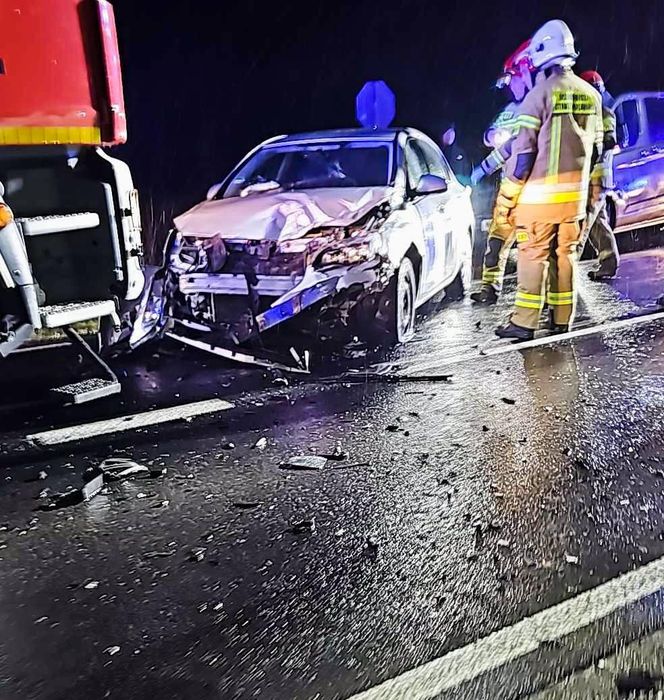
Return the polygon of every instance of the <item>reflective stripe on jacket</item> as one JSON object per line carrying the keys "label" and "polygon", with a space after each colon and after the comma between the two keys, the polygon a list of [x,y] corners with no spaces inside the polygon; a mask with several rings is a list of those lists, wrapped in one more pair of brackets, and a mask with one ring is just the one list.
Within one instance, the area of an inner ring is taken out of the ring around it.
{"label": "reflective stripe on jacket", "polygon": [[537,83],[521,104],[519,132],[511,144],[511,153],[505,166],[505,177],[501,190],[506,197],[516,204],[514,215],[517,224],[552,223],[581,219],[585,216],[591,170],[594,160],[602,153],[604,136],[601,99],[598,92],[568,69],[553,69],[549,76]]}
{"label": "reflective stripe on jacket", "polygon": [[528,115],[521,115],[519,111],[520,105],[512,101],[496,118],[484,135],[484,143],[490,146],[492,137],[501,130],[506,132],[507,138],[504,143],[494,148],[490,154],[481,162],[480,166],[484,172],[488,176],[503,168],[511,153],[513,140],[521,127],[530,125],[531,121]]}

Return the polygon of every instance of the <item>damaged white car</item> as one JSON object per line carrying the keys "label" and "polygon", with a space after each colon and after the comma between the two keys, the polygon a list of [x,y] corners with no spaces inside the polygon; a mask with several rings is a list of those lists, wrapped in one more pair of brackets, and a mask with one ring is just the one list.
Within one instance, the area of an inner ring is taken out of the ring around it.
{"label": "damaged white car", "polygon": [[413,335],[416,308],[443,291],[461,297],[470,283],[474,219],[469,189],[459,183],[435,142],[416,130],[393,128],[328,131],[272,138],[251,152],[223,182],[210,188],[206,200],[177,218],[166,246],[164,262],[142,302],[131,341],[133,347],[161,332],[191,345],[241,359],[242,346],[255,348],[269,331],[297,317],[297,328],[324,341],[342,334],[404,343]]}

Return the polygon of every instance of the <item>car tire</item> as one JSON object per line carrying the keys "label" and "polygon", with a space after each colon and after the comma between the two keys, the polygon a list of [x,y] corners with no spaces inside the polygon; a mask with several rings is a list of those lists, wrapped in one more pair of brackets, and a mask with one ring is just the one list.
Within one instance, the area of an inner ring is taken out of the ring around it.
{"label": "car tire", "polygon": [[461,259],[461,266],[456,276],[450,285],[446,288],[446,297],[451,300],[462,300],[470,289],[472,284],[472,260],[473,250],[472,235],[469,231],[468,234],[464,237],[463,248],[460,255]]}
{"label": "car tire", "polygon": [[414,335],[417,292],[417,280],[415,270],[411,260],[407,257],[402,260],[398,269],[391,279],[389,284],[382,294],[374,322],[374,328],[377,339],[382,339],[392,343],[407,343]]}

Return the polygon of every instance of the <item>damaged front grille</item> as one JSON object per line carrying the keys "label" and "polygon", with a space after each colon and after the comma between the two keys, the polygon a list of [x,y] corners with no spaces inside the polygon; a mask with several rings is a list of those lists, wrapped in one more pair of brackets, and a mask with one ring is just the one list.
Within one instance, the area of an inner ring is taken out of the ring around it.
{"label": "damaged front grille", "polygon": [[183,237],[179,246],[174,249],[171,255],[171,267],[181,273],[203,272],[225,274],[270,276],[268,275],[303,277],[306,266],[306,256],[304,252],[282,252],[274,241],[224,241],[220,236],[207,239],[199,239]]}

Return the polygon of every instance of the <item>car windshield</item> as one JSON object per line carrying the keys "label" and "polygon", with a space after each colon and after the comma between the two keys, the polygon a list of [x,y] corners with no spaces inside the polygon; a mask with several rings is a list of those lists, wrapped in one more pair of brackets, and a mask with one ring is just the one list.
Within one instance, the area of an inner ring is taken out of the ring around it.
{"label": "car windshield", "polygon": [[393,166],[393,144],[389,142],[364,140],[351,142],[314,142],[268,146],[260,150],[239,168],[221,195],[224,199],[272,189],[301,190],[319,188],[332,188],[386,186],[391,183]]}

